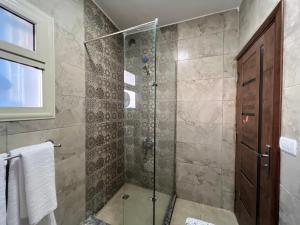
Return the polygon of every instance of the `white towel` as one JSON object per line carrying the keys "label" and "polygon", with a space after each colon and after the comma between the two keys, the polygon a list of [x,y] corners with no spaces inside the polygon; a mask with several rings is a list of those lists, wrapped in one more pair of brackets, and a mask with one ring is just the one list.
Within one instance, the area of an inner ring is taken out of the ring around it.
{"label": "white towel", "polygon": [[6,223],[6,160],[3,159],[8,156],[6,155],[8,154],[1,154],[0,157],[0,225],[5,225]]}
{"label": "white towel", "polygon": [[9,168],[8,189],[7,213],[7,225],[28,225],[27,214],[25,202],[25,195],[23,175],[23,171],[22,167],[21,160],[20,158],[14,158],[10,160]]}
{"label": "white towel", "polygon": [[[45,218],[49,225],[56,225],[54,214],[54,211],[57,207],[57,203],[55,182],[54,148],[52,143],[48,142],[42,144],[25,147],[14,150],[10,152],[13,155],[21,154],[22,155],[21,159],[13,159],[10,166],[9,191],[12,194],[16,194],[14,199],[10,199],[10,195],[9,193],[8,208],[8,225],[21,225],[23,221],[27,218],[30,225],[34,225],[40,222],[45,217]],[[16,215],[19,221],[13,221],[12,216]],[[15,210],[18,204],[19,209]],[[16,223],[9,223],[12,221]]]}
{"label": "white towel", "polygon": [[204,221],[193,218],[188,217],[186,220],[186,225],[215,225]]}

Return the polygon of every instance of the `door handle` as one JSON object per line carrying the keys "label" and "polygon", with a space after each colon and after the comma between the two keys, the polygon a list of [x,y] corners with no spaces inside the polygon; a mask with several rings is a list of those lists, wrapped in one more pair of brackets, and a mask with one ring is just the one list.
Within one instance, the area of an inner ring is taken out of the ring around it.
{"label": "door handle", "polygon": [[271,153],[271,147],[270,145],[266,145],[265,153],[264,154],[260,154],[260,158],[266,158],[268,159],[266,164],[265,162],[263,165],[263,167],[264,167],[268,169],[268,176],[270,172]]}

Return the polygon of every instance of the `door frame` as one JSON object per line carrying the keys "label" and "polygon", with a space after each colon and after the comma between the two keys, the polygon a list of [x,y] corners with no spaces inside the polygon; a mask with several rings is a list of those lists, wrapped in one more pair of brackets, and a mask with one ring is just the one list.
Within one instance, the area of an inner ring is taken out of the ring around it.
{"label": "door frame", "polygon": [[[238,54],[235,59],[238,61],[250,48],[265,32],[269,28],[272,23],[275,23],[275,60],[274,73],[278,79],[274,79],[274,105],[276,105],[273,113],[274,117],[273,124],[273,129],[274,133],[272,143],[275,153],[272,160],[271,165],[274,169],[274,174],[271,178],[274,185],[272,185],[272,199],[274,200],[272,203],[272,213],[274,216],[271,222],[272,225],[278,225],[279,217],[279,203],[280,181],[280,154],[279,141],[281,133],[281,124],[282,102],[282,91],[283,69],[283,38],[284,24],[283,26],[284,18],[284,0],[280,0],[279,2],[271,13],[247,43]],[[236,144],[236,151],[237,149],[237,142]],[[236,169],[237,167],[237,160],[236,162]]]}

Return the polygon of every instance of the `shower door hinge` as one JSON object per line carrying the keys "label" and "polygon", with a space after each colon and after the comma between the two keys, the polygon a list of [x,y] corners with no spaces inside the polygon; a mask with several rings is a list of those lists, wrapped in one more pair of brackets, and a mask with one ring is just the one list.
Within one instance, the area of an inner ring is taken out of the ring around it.
{"label": "shower door hinge", "polygon": [[154,81],[152,84],[153,87],[157,87],[158,86],[157,82]]}

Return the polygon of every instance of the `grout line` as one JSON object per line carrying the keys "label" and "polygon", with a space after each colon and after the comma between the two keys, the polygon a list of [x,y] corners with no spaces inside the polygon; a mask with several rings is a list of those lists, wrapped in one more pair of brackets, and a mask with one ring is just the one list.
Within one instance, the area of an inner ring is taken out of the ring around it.
{"label": "grout line", "polygon": [[[222,39],[223,37],[222,45],[223,49],[222,54],[223,52],[222,63],[222,98],[222,112],[221,110],[222,118],[222,126],[221,135],[222,139],[220,145],[221,145],[220,158],[222,158],[223,152],[224,151],[223,146],[223,140],[224,134],[223,130],[224,114],[224,94],[224,62],[225,44],[225,37],[224,39],[225,34],[223,30],[223,34]],[[221,206],[223,206],[223,188],[224,184],[223,175],[223,163],[220,163],[221,171],[221,190],[220,198]]]}

